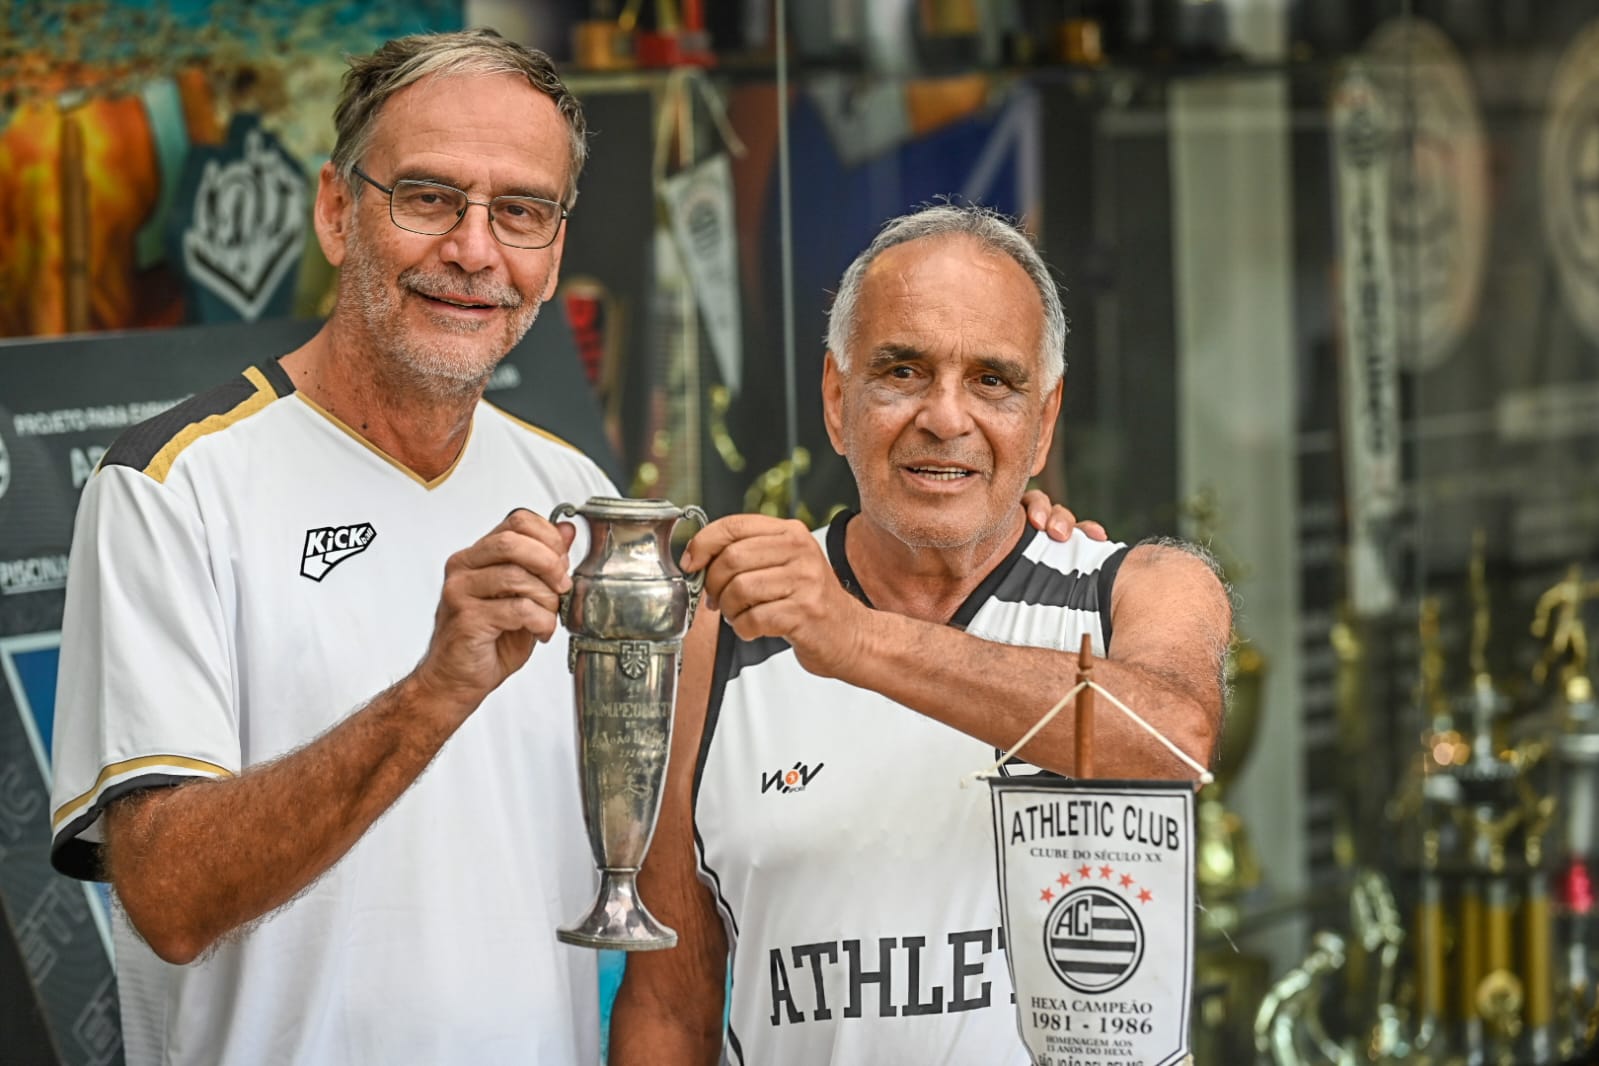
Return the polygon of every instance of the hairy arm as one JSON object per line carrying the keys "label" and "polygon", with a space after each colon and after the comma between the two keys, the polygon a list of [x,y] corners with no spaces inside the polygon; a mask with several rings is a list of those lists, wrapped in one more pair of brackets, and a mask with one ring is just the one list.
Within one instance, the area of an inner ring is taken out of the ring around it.
{"label": "hairy arm", "polygon": [[708,705],[719,619],[715,611],[702,604],[685,644],[668,775],[656,833],[639,878],[640,894],[656,916],[680,935],[674,949],[631,954],[613,1010],[609,1061],[615,1066],[640,1066],[651,1063],[713,1066],[720,1052],[727,957],[726,936],[708,889],[696,878],[692,818],[693,775]]}
{"label": "hairy arm", "polygon": [[[691,542],[684,565],[707,566],[707,592],[743,639],[775,635],[788,641],[807,670],[877,692],[1005,751],[1077,683],[1077,652],[996,643],[938,624],[868,607],[840,587],[815,540],[799,524],[738,515],[712,524]],[[1196,761],[1207,763],[1219,734],[1224,702],[1222,668],[1231,629],[1231,609],[1226,591],[1207,561],[1191,550],[1169,544],[1144,544],[1130,551],[1115,580],[1111,607],[1113,634],[1108,658],[1094,661],[1093,677]],[[1103,699],[1096,716],[1095,773],[1103,777],[1182,777],[1193,772]],[[1074,772],[1074,716],[1064,712],[1029,742],[1022,756],[1035,765],[1067,774]]]}
{"label": "hairy arm", "polygon": [[[1224,587],[1204,559],[1180,547],[1150,543],[1132,549],[1116,577],[1112,597],[1113,636],[1108,658],[1093,660],[1092,677],[1196,761],[1207,765],[1220,732],[1224,702],[1223,661],[1231,630],[1230,604]],[[838,674],[846,681],[872,689],[1005,751],[1078,682],[1077,653],[993,643],[952,629],[884,612],[875,612],[871,624],[860,628],[861,647]],[[1163,778],[1191,776],[1191,770],[1102,697],[1095,702],[1095,774],[1100,777]],[[1069,705],[1020,753],[1029,763],[1067,774],[1074,772],[1075,722]]]}
{"label": "hairy arm", "polygon": [[335,864],[412,783],[488,693],[528,660],[535,645],[554,634],[559,593],[569,586],[565,557],[572,533],[519,510],[480,541],[449,559],[428,652],[413,673],[310,743],[272,762],[248,769],[238,776],[136,792],[112,804],[105,816],[107,872],[134,927],[164,960],[182,964],[197,958],[220,938],[289,902]]}

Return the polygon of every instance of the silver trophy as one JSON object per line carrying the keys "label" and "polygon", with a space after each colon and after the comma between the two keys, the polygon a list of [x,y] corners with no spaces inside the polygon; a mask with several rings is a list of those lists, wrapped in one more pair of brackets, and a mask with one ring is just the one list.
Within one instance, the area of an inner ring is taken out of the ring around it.
{"label": "silver trophy", "polygon": [[685,578],[671,556],[671,534],[679,518],[689,517],[705,526],[707,515],[697,507],[679,508],[666,501],[592,497],[581,507],[564,502],[551,513],[551,522],[576,514],[585,518],[590,534],[588,553],[573,571],[573,587],[561,600],[561,618],[570,635],[568,663],[574,679],[578,755],[584,817],[595,862],[602,879],[595,904],[576,925],[558,930],[558,939],[571,944],[631,951],[673,947],[678,934],[656,921],[638,897],[635,880],[653,835],[668,761],[681,646],[703,586],[703,572]]}

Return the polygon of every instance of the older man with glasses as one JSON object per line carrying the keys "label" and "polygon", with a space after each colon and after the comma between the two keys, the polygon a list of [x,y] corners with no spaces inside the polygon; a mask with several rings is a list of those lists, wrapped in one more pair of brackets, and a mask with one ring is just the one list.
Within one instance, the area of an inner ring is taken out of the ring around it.
{"label": "older man with glasses", "polygon": [[128,1063],[576,1064],[598,1059],[597,977],[592,953],[557,946],[553,930],[586,904],[593,884],[575,780],[570,682],[556,612],[574,530],[538,518],[560,502],[616,491],[589,458],[482,401],[486,380],[555,291],[568,213],[586,153],[583,113],[545,57],[485,31],[401,39],[352,64],[336,114],[337,146],[321,173],[314,222],[324,253],[341,271],[339,299],[324,327],[303,346],[130,431],[109,452],[84,493],[73,547],[55,736],[54,863],[67,874],[111,880],[117,896],[116,953]]}

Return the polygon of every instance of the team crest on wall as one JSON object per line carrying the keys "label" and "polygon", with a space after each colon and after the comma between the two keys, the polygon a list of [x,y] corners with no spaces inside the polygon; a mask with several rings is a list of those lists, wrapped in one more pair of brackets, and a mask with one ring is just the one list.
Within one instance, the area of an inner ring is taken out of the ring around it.
{"label": "team crest on wall", "polygon": [[275,136],[260,126],[256,116],[244,115],[234,118],[225,147],[196,149],[191,155],[186,172],[178,221],[184,270],[195,291],[201,320],[258,319],[264,314],[283,315],[291,310],[294,285],[309,226],[310,189],[304,170]]}

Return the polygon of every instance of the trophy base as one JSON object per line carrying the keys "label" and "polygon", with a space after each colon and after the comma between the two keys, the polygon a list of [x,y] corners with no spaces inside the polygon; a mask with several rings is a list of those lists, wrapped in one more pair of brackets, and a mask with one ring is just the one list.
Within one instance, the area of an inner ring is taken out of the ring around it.
{"label": "trophy base", "polygon": [[638,898],[635,883],[636,871],[602,871],[598,898],[588,914],[574,926],[558,929],[557,936],[560,941],[580,946],[625,951],[659,950],[674,947],[678,939],[677,933],[654,918]]}

